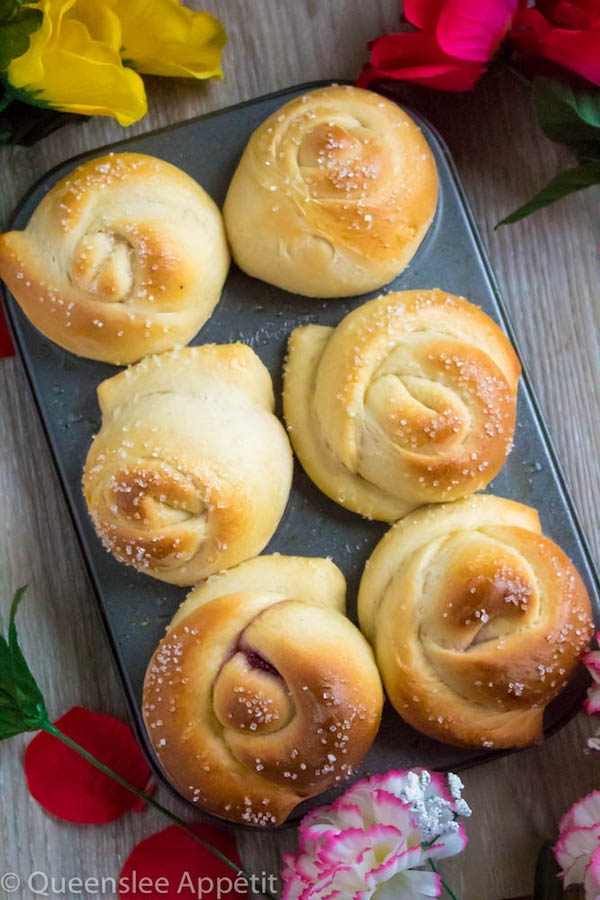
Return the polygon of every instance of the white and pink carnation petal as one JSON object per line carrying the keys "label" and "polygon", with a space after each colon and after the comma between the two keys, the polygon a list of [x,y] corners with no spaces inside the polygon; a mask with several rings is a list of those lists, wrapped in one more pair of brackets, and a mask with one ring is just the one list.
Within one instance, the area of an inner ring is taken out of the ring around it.
{"label": "white and pink carnation petal", "polygon": [[414,769],[410,770],[401,770],[389,772],[382,776],[375,776],[372,780],[375,787],[379,789],[395,795],[400,798],[409,803],[414,799],[422,799],[424,795],[424,791],[420,782],[421,773],[427,770],[419,769]]}
{"label": "white and pink carnation petal", "polygon": [[[359,827],[362,822],[362,811],[358,804],[352,800],[356,785],[329,805],[320,807],[306,814],[301,823],[300,828],[300,835],[312,837],[324,831],[341,830],[346,827]],[[364,784],[364,781],[357,784]]]}
{"label": "white and pink carnation petal", "polygon": [[302,821],[299,827],[299,837],[298,848],[300,853],[304,853],[310,855],[314,854],[316,846],[320,845],[323,839],[332,833],[337,833],[337,829],[330,825],[325,825],[320,823],[308,824],[308,815]]}
{"label": "white and pink carnation petal", "polygon": [[323,826],[326,820],[328,825],[330,822],[330,806],[323,806],[309,811],[303,818],[299,827],[299,832],[301,835],[306,833],[309,829]]}
{"label": "white and pink carnation petal", "polygon": [[300,900],[309,885],[314,884],[321,874],[314,864],[314,860],[309,856],[299,854],[295,856],[287,855],[283,856],[284,864],[281,875],[284,885],[284,890],[282,896],[282,900]]}
{"label": "white and pink carnation petal", "polygon": [[317,835],[323,831],[330,830],[337,828],[337,818],[335,810],[333,806],[323,806],[311,811],[305,815],[301,822],[299,830],[301,836],[313,835]]}
{"label": "white and pink carnation petal", "polygon": [[360,827],[362,821],[357,807],[351,824],[340,821],[340,816],[333,806],[324,806],[310,812],[301,821],[299,829],[299,850],[304,853],[314,854],[322,844],[330,835],[338,833],[344,827]]}
{"label": "white and pink carnation petal", "polygon": [[593,791],[575,803],[567,813],[562,818],[559,825],[559,831],[562,832],[566,829],[572,826],[585,827],[592,827],[600,822],[600,791]]}
{"label": "white and pink carnation petal", "polygon": [[426,789],[425,795],[427,799],[432,796],[438,796],[450,802],[453,800],[448,784],[447,777],[441,773],[437,772],[430,772],[431,780],[429,785]]}
{"label": "white and pink carnation petal", "polygon": [[[442,773],[428,770],[421,767],[412,770],[419,778],[423,787],[425,798],[427,800],[431,798],[436,797],[446,801],[451,804],[453,800],[453,796],[450,789],[449,780],[450,775],[446,775]],[[452,775],[453,778],[457,780],[462,788],[462,783],[456,776]]]}
{"label": "white and pink carnation petal", "polygon": [[316,893],[310,895],[310,897],[327,899],[339,896],[350,900],[360,896],[367,900],[372,896],[374,889],[367,881],[367,870],[374,863],[369,853],[361,859],[356,860],[351,864],[337,866],[324,878],[316,886]]}
{"label": "white and pink carnation petal", "polygon": [[584,707],[587,714],[591,716],[600,715],[600,684],[595,683],[587,689],[587,694],[584,703]]}
{"label": "white and pink carnation petal", "polygon": [[441,859],[456,855],[464,850],[468,841],[464,828],[460,824],[455,828],[448,831],[438,837],[433,845],[423,850],[426,859]]}
{"label": "white and pink carnation petal", "polygon": [[[372,848],[378,837],[362,829],[348,829],[337,834],[331,834],[321,847],[319,851],[317,864],[321,870],[325,871],[340,864],[352,859],[357,859]],[[390,839],[392,835],[386,837]]]}
{"label": "white and pink carnation petal", "polygon": [[572,826],[564,830],[554,848],[554,854],[563,871],[562,875],[565,886],[582,883],[586,866],[590,858],[598,846],[600,839],[600,822],[597,826],[589,827],[580,827]]}
{"label": "white and pink carnation petal", "polygon": [[344,795],[335,802],[332,808],[333,812],[332,818],[341,830],[346,828],[357,827],[364,825],[366,819],[372,818],[372,797],[363,797],[358,791],[355,795],[349,797]]}
{"label": "white and pink carnation petal", "polygon": [[295,877],[296,873],[297,860],[299,855],[289,853],[283,854],[282,858],[283,866],[281,874],[282,878],[289,879]]}
{"label": "white and pink carnation petal", "polygon": [[284,885],[282,895],[282,900],[310,900],[313,896],[313,888],[318,876],[307,882],[299,873],[288,868],[282,872],[282,878]]}
{"label": "white and pink carnation petal", "polygon": [[370,780],[371,787],[376,789],[385,790],[397,794],[405,790],[409,782],[409,775],[411,770],[396,770],[381,774],[373,775]]}
{"label": "white and pink carnation petal", "polygon": [[317,859],[313,854],[298,854],[296,860],[294,873],[296,877],[301,879],[308,884],[313,883],[322,876],[322,871]]}
{"label": "white and pink carnation petal", "polygon": [[373,791],[373,814],[376,824],[392,825],[407,834],[416,829],[415,822],[411,812],[410,805],[406,803],[399,797],[395,794],[379,788]]}
{"label": "white and pink carnation petal", "polygon": [[[600,682],[600,650],[591,650],[583,655],[582,660],[584,664],[588,669],[595,681]],[[596,635],[595,639],[598,644],[600,633]]]}
{"label": "white and pink carnation petal", "polygon": [[[319,866],[325,867],[336,864],[349,858],[370,852],[374,855],[373,858],[384,862],[388,859],[404,853],[407,849],[406,837],[402,830],[393,825],[375,825],[364,831],[345,832],[331,839],[323,849],[319,858]],[[420,851],[420,843],[414,846]],[[411,865],[418,865],[414,861]]]}
{"label": "white and pink carnation petal", "polygon": [[592,855],[585,870],[584,885],[586,900],[600,900],[600,847],[598,847]]}
{"label": "white and pink carnation petal", "polygon": [[306,884],[300,880],[293,876],[286,879],[281,875],[284,880],[284,886],[282,894],[282,900],[301,900],[302,895],[306,888]]}
{"label": "white and pink carnation petal", "polygon": [[441,880],[439,876],[432,872],[405,870],[377,889],[376,900],[428,900],[433,897],[439,897],[441,892]]}
{"label": "white and pink carnation petal", "polygon": [[371,782],[364,780],[357,783],[345,794],[332,805],[337,811],[341,812],[350,807],[356,810],[367,827],[375,823],[373,811],[373,786]]}
{"label": "white and pink carnation petal", "polygon": [[324,827],[316,826],[300,835],[299,842],[299,850],[301,854],[312,858],[316,858],[324,844],[331,838],[339,834],[339,829],[331,827]]}
{"label": "white and pink carnation petal", "polygon": [[[332,886],[334,878],[334,873],[328,873],[326,877],[321,877],[313,883],[307,885],[302,882],[296,882],[293,886],[298,893],[289,894],[293,900],[320,900],[331,895],[333,890]],[[282,900],[289,900],[286,893],[287,884],[282,895]]]}
{"label": "white and pink carnation petal", "polygon": [[367,885],[374,887],[386,883],[399,873],[420,866],[425,862],[420,846],[399,852],[390,856],[380,864],[376,864],[375,857],[373,856],[373,865],[366,873],[365,877]]}

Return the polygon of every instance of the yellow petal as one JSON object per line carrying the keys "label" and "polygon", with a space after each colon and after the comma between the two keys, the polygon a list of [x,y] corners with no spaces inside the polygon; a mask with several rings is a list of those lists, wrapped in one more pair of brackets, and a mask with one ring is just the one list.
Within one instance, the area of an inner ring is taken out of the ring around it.
{"label": "yellow petal", "polygon": [[218,19],[206,12],[195,12],[181,5],[178,0],[106,0],[119,17],[123,34],[122,58],[140,72],[150,74],[198,78],[223,77],[220,63],[221,53],[227,39],[225,30]]}
{"label": "yellow petal", "polygon": [[121,28],[117,15],[101,0],[40,0],[35,5],[43,11],[44,16],[41,28],[30,37],[30,45],[26,53],[11,62],[7,75],[10,84],[26,94],[33,102],[65,111],[91,115],[113,116],[123,125],[128,125],[142,117],[148,109],[143,81],[136,72],[123,66],[119,51],[121,44]]}

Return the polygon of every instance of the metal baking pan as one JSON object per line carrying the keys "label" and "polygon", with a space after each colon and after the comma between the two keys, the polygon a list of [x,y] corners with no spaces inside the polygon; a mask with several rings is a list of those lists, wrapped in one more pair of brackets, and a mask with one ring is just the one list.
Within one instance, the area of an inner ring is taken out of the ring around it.
{"label": "metal baking pan", "polygon": [[[142,684],[147,663],[187,589],[166,585],[117,562],[103,549],[93,530],[81,491],[81,471],[91,439],[101,425],[95,390],[100,381],[116,373],[116,367],[76,357],[54,345],[31,326],[11,296],[6,297],[6,306],[74,522],[107,636],[140,740],[151,761],[153,757],[141,718]],[[189,172],[221,205],[237,162],[253,130],[276,109],[294,97],[320,84],[302,85],[75,157],[53,169],[27,193],[15,213],[10,227],[23,228],[44,194],[79,162],[111,150],[133,150],[161,157]],[[439,287],[479,303],[504,329],[519,349],[492,271],[448,149],[434,129],[412,110],[435,155],[440,181],[440,199],[435,221],[408,269],[389,286],[388,290]],[[526,372],[521,381],[514,450],[488,490],[538,508],[545,533],[555,540],[573,560],[589,590],[596,618],[600,622],[599,583],[588,547]],[[282,368],[288,335],[295,326],[316,322],[333,326],[368,297],[322,301],[295,296],[245,275],[234,266],[229,275],[220,304],[193,343],[244,341],[254,349],[271,372],[277,397],[281,396]],[[332,557],[348,578],[349,615],[356,621],[356,595],[364,563],[388,526],[363,519],[332,502],[314,486],[296,462],[292,495],[279,528],[265,552]],[[495,757],[500,753],[450,747],[429,739],[407,726],[388,704],[378,738],[359,770],[361,775],[419,764],[433,769],[458,770]],[[582,671],[546,711],[545,733],[557,731],[576,712],[585,690],[586,678]],[[310,807],[323,802],[323,795],[298,807],[292,821]]]}

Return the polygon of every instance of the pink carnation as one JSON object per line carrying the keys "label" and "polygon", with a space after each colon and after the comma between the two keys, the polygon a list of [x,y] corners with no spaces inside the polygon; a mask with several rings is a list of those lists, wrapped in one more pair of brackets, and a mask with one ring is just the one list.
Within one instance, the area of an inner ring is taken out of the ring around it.
{"label": "pink carnation", "polygon": [[[583,660],[593,680],[592,684],[588,689],[585,705],[586,712],[590,715],[600,715],[600,650],[593,650],[584,655]],[[596,644],[600,643],[600,632],[596,636]]]}
{"label": "pink carnation", "polygon": [[562,870],[561,875],[565,887],[576,884],[584,884],[586,900],[600,900],[600,792],[595,791],[578,801],[562,819],[559,826],[560,834],[559,839],[554,849],[555,856]]}
{"label": "pink carnation", "polygon": [[470,809],[460,795],[463,785],[456,775],[444,776],[421,769],[389,773],[359,782],[331,805],[309,813],[301,823],[298,854],[285,856],[283,900],[368,900],[377,893],[378,897],[393,897],[399,900],[426,900],[440,895],[441,881],[435,872],[414,870],[428,861],[456,854],[464,848],[467,839],[457,817],[470,815]]}

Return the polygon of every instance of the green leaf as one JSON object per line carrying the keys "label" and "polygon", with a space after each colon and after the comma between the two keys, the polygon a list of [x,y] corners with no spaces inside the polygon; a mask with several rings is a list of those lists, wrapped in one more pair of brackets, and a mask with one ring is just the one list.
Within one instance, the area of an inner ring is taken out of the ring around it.
{"label": "green leaf", "polygon": [[29,46],[29,35],[41,26],[43,15],[41,10],[32,8],[29,4],[31,0],[0,0],[0,72],[8,69],[11,60],[24,54]]}
{"label": "green leaf", "polygon": [[544,132],[551,140],[574,147],[579,153],[583,152],[596,156],[600,151],[600,88],[590,84],[583,87],[575,87],[551,78],[536,78],[533,83],[533,100],[538,120]]}
{"label": "green leaf", "polygon": [[10,104],[12,99],[7,85],[0,80],[0,111],[4,110]]}
{"label": "green leaf", "polygon": [[39,730],[48,719],[44,699],[26,661],[19,645],[16,624],[17,611],[26,589],[22,587],[16,592],[11,606],[9,623],[8,640],[0,634],[0,742],[23,732]]}
{"label": "green leaf", "polygon": [[10,686],[12,683],[12,670],[10,652],[9,646],[3,636],[0,634],[0,690],[4,696],[5,694],[14,700],[13,695],[10,690]]}
{"label": "green leaf", "polygon": [[27,91],[14,88],[0,72],[0,146],[4,144],[18,144],[30,146],[66,124],[80,124],[89,118],[86,116],[68,113],[53,109],[44,98],[42,91]]}
{"label": "green leaf", "polygon": [[17,611],[26,589],[26,585],[16,592],[11,606],[9,628],[9,647],[17,699],[21,710],[26,719],[37,720],[41,713],[46,716],[44,699],[30,670],[19,645],[15,621]]}
{"label": "green leaf", "polygon": [[553,178],[546,186],[527,202],[497,224],[496,229],[503,225],[512,224],[572,193],[600,183],[600,159],[585,161],[574,168],[563,171]]}
{"label": "green leaf", "polygon": [[17,714],[11,714],[3,712],[0,716],[0,741],[7,740],[24,732],[21,719]]}

